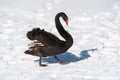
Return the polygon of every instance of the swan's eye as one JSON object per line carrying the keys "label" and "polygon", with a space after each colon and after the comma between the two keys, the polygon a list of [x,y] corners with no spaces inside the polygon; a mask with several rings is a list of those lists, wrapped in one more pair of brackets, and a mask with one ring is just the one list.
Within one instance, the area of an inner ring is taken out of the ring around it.
{"label": "swan's eye", "polygon": [[63,14],[62,17],[64,21],[68,20],[68,18],[66,14]]}

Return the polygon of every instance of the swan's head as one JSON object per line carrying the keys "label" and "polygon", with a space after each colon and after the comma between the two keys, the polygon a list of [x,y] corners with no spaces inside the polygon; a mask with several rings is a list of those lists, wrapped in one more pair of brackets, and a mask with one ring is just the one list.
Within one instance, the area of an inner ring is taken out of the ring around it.
{"label": "swan's head", "polygon": [[59,13],[61,14],[61,16],[66,23],[67,27],[68,25],[68,16],[63,12]]}
{"label": "swan's head", "polygon": [[64,21],[65,21],[67,26],[68,26],[68,17],[64,12],[60,12],[56,15],[55,20],[57,24],[57,20],[58,21],[61,16]]}

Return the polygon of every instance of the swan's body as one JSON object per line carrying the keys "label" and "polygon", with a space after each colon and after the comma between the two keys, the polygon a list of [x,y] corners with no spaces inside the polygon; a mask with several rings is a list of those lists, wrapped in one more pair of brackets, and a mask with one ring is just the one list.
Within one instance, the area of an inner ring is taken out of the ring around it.
{"label": "swan's body", "polygon": [[[44,30],[38,29],[40,28],[34,28],[31,32],[30,30],[27,34],[27,37],[31,40],[36,40],[43,44],[45,46],[37,46],[33,48],[32,47],[33,51],[32,53],[27,53],[33,55],[40,56],[40,58],[41,60],[41,57],[54,56],[55,56],[56,59],[59,60],[56,56],[58,54],[64,53],[65,52],[71,47],[73,43],[73,39],[71,35],[66,31],[64,29],[61,23],[60,22],[60,17],[62,17],[65,22],[66,20],[66,24],[68,24],[68,18],[65,13],[61,12],[62,13],[58,13],[55,18],[55,21],[56,27],[59,33],[65,40],[66,41],[61,40],[53,34]],[[41,62],[40,63],[41,65]]]}

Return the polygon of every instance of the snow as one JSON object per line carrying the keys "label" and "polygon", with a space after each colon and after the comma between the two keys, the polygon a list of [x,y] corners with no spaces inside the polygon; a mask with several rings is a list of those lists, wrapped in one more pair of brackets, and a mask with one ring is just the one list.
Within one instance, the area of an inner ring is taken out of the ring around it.
{"label": "snow", "polygon": [[[74,0],[48,0],[10,0],[0,0],[0,46],[1,44],[0,51],[0,80],[62,80],[60,79],[69,80],[120,80],[120,42],[120,1],[118,0]],[[65,27],[66,30],[72,35],[74,39],[74,43],[72,47],[65,53],[60,55],[58,55],[59,59],[60,59],[65,62],[70,62],[69,64],[63,65],[58,64],[54,58],[53,57],[49,57],[43,58],[43,63],[48,64],[48,66],[46,67],[39,67],[38,60],[40,58],[29,55],[24,54],[24,51],[29,47],[27,46],[31,41],[27,39],[26,34],[27,31],[33,29],[31,28],[38,27],[43,28],[47,31],[51,32],[56,35],[60,38],[62,39],[62,38],[58,33],[55,27],[54,20],[55,15],[61,11],[62,11],[66,13],[69,17],[69,25],[67,28],[63,21],[62,22]]]}

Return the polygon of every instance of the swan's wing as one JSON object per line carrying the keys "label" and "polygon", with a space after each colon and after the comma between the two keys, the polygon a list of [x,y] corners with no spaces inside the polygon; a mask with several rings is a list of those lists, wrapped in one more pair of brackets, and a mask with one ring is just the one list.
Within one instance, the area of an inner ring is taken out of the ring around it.
{"label": "swan's wing", "polygon": [[27,45],[30,47],[41,46],[46,46],[40,42],[39,42],[35,40],[36,41],[34,41]]}
{"label": "swan's wing", "polygon": [[43,57],[50,56],[54,56],[63,52],[65,50],[57,48],[56,47],[48,46],[49,47],[45,46],[43,47],[41,47],[40,52],[42,53]]}

